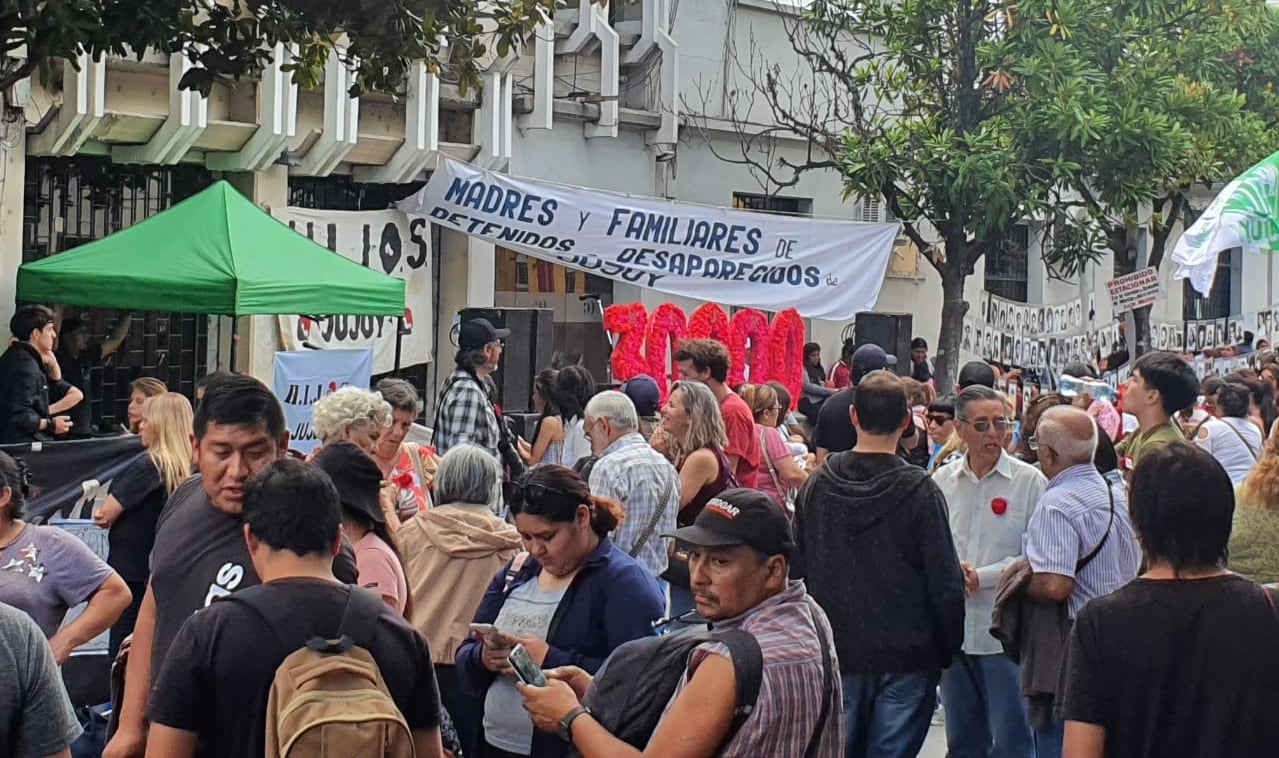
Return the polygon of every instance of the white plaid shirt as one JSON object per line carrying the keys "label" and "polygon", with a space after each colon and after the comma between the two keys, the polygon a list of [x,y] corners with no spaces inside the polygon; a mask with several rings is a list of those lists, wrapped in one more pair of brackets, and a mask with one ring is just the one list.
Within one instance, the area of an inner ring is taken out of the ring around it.
{"label": "white plaid shirt", "polygon": [[[629,553],[652,520],[656,509],[662,509],[656,525],[647,541],[635,558],[657,576],[666,570],[668,561],[667,540],[658,535],[674,531],[680,499],[679,476],[672,464],[653,449],[640,433],[632,433],[619,438],[607,447],[592,469],[589,483],[592,494],[617,500],[625,506],[626,519],[612,532],[612,540],[620,549]],[[665,502],[658,502],[664,490],[669,492]]]}
{"label": "white plaid shirt", "polygon": [[470,373],[462,369],[456,369],[447,377],[441,390],[433,441],[438,455],[443,455],[450,447],[467,442],[485,448],[497,458],[500,432],[495,411],[480,382]]}

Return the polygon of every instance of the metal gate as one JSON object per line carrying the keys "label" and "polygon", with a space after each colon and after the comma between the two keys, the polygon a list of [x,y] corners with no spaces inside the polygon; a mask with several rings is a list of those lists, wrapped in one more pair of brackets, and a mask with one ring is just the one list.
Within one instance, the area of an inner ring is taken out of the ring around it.
{"label": "metal gate", "polygon": [[[162,167],[117,165],[104,158],[78,156],[74,158],[28,157],[26,164],[23,225],[23,261],[30,262],[109,235],[164,210],[211,185],[211,173],[199,166]],[[134,314],[129,337],[119,350],[91,370],[89,394],[94,428],[115,430],[126,424],[130,382],[144,375],[159,378],[173,390],[193,397],[196,380],[207,371],[207,316],[146,311]],[[98,308],[80,309],[77,304],[67,303],[65,316],[80,312],[90,324],[93,341],[103,341],[122,313]]]}

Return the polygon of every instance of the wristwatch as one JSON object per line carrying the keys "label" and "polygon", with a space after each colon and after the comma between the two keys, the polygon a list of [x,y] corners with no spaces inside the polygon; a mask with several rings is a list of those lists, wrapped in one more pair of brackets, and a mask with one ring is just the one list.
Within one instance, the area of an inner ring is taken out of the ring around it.
{"label": "wristwatch", "polygon": [[579,705],[572,710],[560,720],[559,727],[559,735],[567,742],[572,743],[572,724],[576,719],[584,714],[592,714],[592,711],[587,707]]}

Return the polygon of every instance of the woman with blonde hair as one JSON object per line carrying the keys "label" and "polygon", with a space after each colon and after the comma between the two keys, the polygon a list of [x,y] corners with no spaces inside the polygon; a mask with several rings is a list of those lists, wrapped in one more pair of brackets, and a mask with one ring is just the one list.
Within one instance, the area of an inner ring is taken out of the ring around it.
{"label": "woman with blonde hair", "polygon": [[120,644],[133,630],[149,576],[149,556],[154,543],[157,521],[169,496],[192,472],[193,410],[186,397],[178,393],[167,392],[147,400],[138,427],[144,449],[111,481],[107,498],[94,513],[94,520],[100,526],[109,529],[108,538],[109,545],[108,564],[120,574],[132,592],[133,601],[110,630],[109,653],[112,660]]}
{"label": "woman with blonde hair", "polygon": [[313,407],[312,428],[322,447],[340,440],[349,441],[366,451],[370,456],[376,456],[379,440],[388,430],[392,421],[392,408],[379,393],[353,386],[345,386],[318,400]]}
{"label": "woman with blonde hair", "polygon": [[780,416],[785,410],[777,391],[767,384],[759,385],[746,384],[740,388],[739,393],[751,408],[756,424],[756,432],[760,439],[763,466],[757,485],[758,489],[771,497],[789,512],[793,511],[788,494],[807,480],[808,474],[796,461],[793,452],[783,437],[778,425]]}
{"label": "woman with blonde hair", "polygon": [[[676,518],[678,526],[689,526],[712,498],[726,489],[739,486],[733,468],[726,455],[727,436],[718,401],[707,386],[698,382],[680,381],[675,383],[662,410],[662,429],[674,442],[674,464],[680,476],[680,509]],[[667,571],[661,576],[670,583],[671,616],[677,616],[693,610],[694,605],[690,585],[687,557],[676,552],[671,555]]]}
{"label": "woman with blonde hair", "polygon": [[137,435],[139,425],[143,417],[143,409],[148,400],[168,392],[167,385],[159,379],[152,377],[141,377],[130,383],[131,394],[127,410],[128,426],[130,432]]}
{"label": "woman with blonde hair", "polygon": [[1250,473],[1236,489],[1236,504],[1231,535],[1229,540],[1228,561],[1231,570],[1261,584],[1279,583],[1279,436],[1271,435],[1265,444],[1261,457]]}

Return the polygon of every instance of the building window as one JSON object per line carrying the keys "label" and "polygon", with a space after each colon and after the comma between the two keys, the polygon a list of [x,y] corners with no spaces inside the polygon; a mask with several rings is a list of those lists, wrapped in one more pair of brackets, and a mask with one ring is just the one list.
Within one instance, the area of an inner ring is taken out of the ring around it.
{"label": "building window", "polygon": [[734,192],[732,197],[734,209],[746,210],[787,215],[811,216],[813,201],[808,198],[799,198]]}
{"label": "building window", "polygon": [[1188,320],[1207,320],[1227,318],[1240,312],[1235,300],[1234,274],[1241,264],[1242,249],[1233,248],[1222,252],[1219,256],[1216,273],[1210,293],[1206,296],[1201,296],[1193,287],[1188,279],[1184,281],[1183,308],[1183,319]]}
{"label": "building window", "polygon": [[1008,300],[1019,302],[1028,302],[1028,274],[1029,228],[1026,224],[1014,226],[1003,244],[995,251],[985,256],[984,286],[986,291]]}

